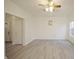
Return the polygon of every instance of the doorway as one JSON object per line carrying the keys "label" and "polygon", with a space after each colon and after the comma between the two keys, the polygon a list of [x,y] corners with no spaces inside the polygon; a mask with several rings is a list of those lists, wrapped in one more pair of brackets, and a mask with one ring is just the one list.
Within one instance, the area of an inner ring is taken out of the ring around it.
{"label": "doorway", "polygon": [[6,43],[17,44],[23,44],[23,18],[9,14],[10,13],[6,13],[5,16],[5,41]]}

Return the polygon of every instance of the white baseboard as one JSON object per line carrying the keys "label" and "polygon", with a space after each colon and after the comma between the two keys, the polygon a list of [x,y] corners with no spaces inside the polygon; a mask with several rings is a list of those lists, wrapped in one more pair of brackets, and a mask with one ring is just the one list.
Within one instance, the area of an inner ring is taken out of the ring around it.
{"label": "white baseboard", "polygon": [[35,39],[38,40],[66,40],[64,39]]}
{"label": "white baseboard", "polygon": [[74,43],[67,39],[68,42],[72,45],[74,45]]}
{"label": "white baseboard", "polygon": [[23,44],[23,46],[24,46],[30,43],[35,40],[66,40],[64,39],[33,39]]}
{"label": "white baseboard", "polygon": [[32,42],[34,40],[31,40],[29,41],[22,45],[24,46]]}

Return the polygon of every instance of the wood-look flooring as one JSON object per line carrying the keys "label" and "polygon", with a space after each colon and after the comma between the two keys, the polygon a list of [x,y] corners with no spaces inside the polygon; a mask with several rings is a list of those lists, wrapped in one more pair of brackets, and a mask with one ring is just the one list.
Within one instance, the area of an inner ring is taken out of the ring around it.
{"label": "wood-look flooring", "polygon": [[6,52],[8,57],[8,59],[74,59],[74,48],[69,42],[62,40],[63,41],[55,40],[35,40],[29,44],[25,46],[16,45],[6,48]]}

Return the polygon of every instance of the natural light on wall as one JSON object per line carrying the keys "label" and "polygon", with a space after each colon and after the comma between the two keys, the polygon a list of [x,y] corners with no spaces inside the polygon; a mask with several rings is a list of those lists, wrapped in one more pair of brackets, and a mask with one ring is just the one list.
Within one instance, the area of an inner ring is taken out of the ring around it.
{"label": "natural light on wall", "polygon": [[69,31],[70,29],[69,34],[71,37],[74,37],[74,22],[72,22],[74,21],[70,22],[70,28]]}

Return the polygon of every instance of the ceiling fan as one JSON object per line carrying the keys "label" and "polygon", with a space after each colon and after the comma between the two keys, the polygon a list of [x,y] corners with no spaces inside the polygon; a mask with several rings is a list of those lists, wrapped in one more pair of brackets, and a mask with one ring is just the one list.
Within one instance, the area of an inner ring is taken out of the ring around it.
{"label": "ceiling fan", "polygon": [[45,8],[44,10],[47,11],[52,12],[56,10],[57,8],[61,8],[61,5],[57,3],[52,0],[47,0],[47,3],[45,4],[39,4],[39,6],[41,6]]}

